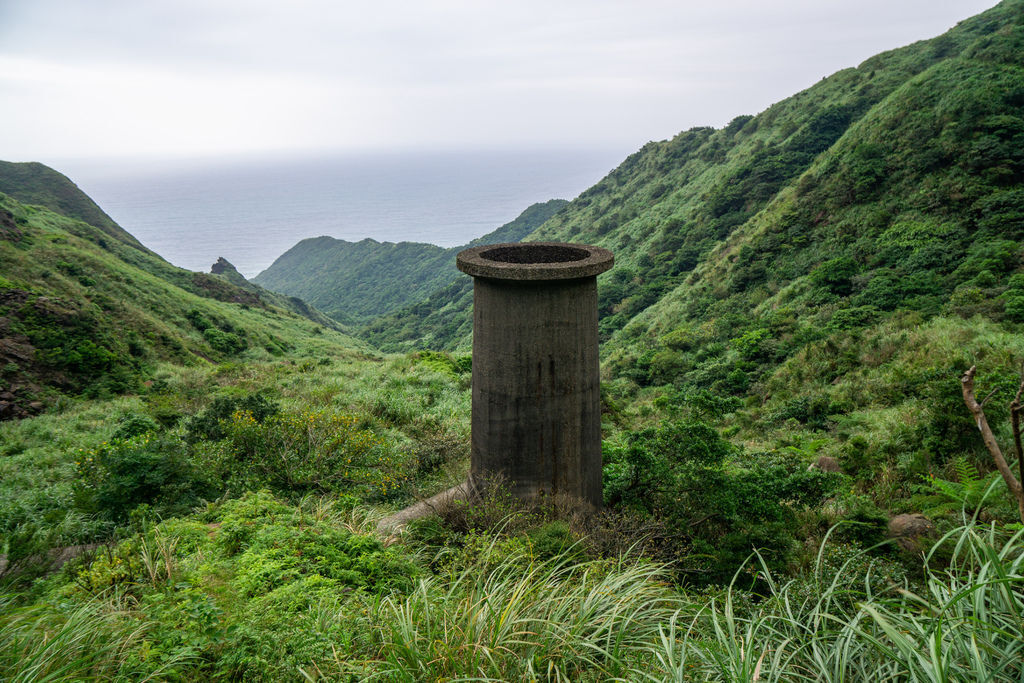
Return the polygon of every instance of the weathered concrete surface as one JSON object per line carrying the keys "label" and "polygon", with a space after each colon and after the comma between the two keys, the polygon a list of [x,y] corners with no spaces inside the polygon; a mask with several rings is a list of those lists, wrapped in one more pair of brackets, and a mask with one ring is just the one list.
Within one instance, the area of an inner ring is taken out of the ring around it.
{"label": "weathered concrete surface", "polygon": [[532,242],[528,243],[505,243],[480,246],[464,250],[457,255],[457,268],[475,278],[481,277],[493,279],[522,281],[526,280],[547,281],[595,277],[613,266],[613,256],[610,251],[587,245],[551,242]]}
{"label": "weathered concrete surface", "polygon": [[552,494],[569,495],[600,508],[602,502],[597,298],[596,275],[612,267],[612,252],[587,245],[552,243],[515,243],[472,248],[458,254],[457,266],[474,277],[474,321],[472,397],[471,482],[480,487],[493,478],[506,482],[514,495],[523,498]]}
{"label": "weathered concrete surface", "polygon": [[397,531],[411,521],[434,514],[440,508],[456,500],[469,500],[473,494],[472,488],[468,482],[464,482],[426,500],[419,502],[383,519],[378,523],[377,532],[384,534],[389,534]]}
{"label": "weathered concrete surface", "polygon": [[[52,572],[56,571],[69,561],[82,554],[96,550],[101,544],[90,544],[60,547],[51,549],[44,554],[32,556],[26,559],[29,564],[48,563],[47,571]],[[4,577],[11,569],[7,555],[0,555],[0,577]]]}

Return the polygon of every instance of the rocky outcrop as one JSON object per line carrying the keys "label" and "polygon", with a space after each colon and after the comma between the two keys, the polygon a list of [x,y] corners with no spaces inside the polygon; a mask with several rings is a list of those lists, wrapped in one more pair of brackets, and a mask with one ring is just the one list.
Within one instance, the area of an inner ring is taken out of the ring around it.
{"label": "rocky outcrop", "polygon": [[888,526],[888,537],[894,539],[898,546],[905,551],[916,553],[921,552],[927,544],[927,540],[933,535],[936,529],[934,523],[923,515],[914,513],[898,515],[890,519]]}
{"label": "rocky outcrop", "polygon": [[22,239],[23,233],[17,225],[13,215],[5,209],[0,208],[0,240],[4,240],[12,242],[17,242]]}
{"label": "rocky outcrop", "polygon": [[263,306],[259,294],[243,289],[227,280],[219,279],[207,274],[198,272],[193,274],[192,283],[198,294],[221,301],[248,305]]}
{"label": "rocky outcrop", "polygon": [[830,473],[838,473],[842,471],[839,461],[836,458],[828,456],[819,456],[814,463],[809,466],[808,470],[817,470]]}

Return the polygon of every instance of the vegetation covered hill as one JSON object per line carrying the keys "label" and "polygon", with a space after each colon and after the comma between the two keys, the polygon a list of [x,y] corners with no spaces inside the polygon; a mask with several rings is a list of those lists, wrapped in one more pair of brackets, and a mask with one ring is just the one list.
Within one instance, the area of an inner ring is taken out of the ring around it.
{"label": "vegetation covered hill", "polygon": [[111,237],[140,248],[141,244],[131,235],[119,226],[66,176],[38,162],[19,163],[0,161],[0,192],[22,203],[39,205],[50,209],[59,214],[85,222],[101,230]]}
{"label": "vegetation covered hill", "polygon": [[466,477],[471,373],[468,357],[424,348],[466,346],[469,277],[434,292],[428,308],[407,303],[367,328],[381,341],[416,352],[387,356],[267,303],[224,261],[209,275],[182,272],[86,223],[0,195],[0,308],[3,380],[45,388],[54,399],[39,415],[0,422],[0,678],[15,680],[780,680],[1021,680],[1024,645],[1024,530],[1006,484],[992,466],[961,396],[960,376],[970,364],[997,440],[1014,452],[1006,406],[1018,391],[1023,353],[1021,218],[1024,0],[1009,0],[940,37],[875,57],[753,117],[646,146],[595,187],[548,218],[529,238],[592,241],[616,251],[616,269],[602,278],[604,511],[581,511],[563,500],[515,501],[498,489],[471,504],[456,501],[394,535],[377,530],[380,517]]}
{"label": "vegetation covered hill", "polygon": [[[678,287],[660,310],[682,316],[679,298],[715,289],[703,304],[733,297],[761,303],[764,289],[779,289],[802,281],[813,268],[857,246],[849,275],[859,292],[878,268],[863,250],[882,251],[885,230],[919,220],[961,225],[945,263],[920,262],[919,270],[956,269],[965,256],[972,224],[981,223],[987,232],[977,239],[1018,239],[1013,225],[1019,213],[1020,117],[1020,4],[1010,1],[963,23],[940,37],[878,55],[855,68],[844,70],[755,116],[739,116],[723,129],[695,128],[664,142],[648,144],[527,238],[595,243],[615,251],[617,268],[602,278],[602,329],[607,337]],[[466,305],[453,315],[438,316],[443,301],[451,300],[449,289],[369,324],[367,337],[383,347],[428,340],[434,348],[467,348]],[[890,311],[914,295],[908,292],[885,304]],[[864,301],[885,281],[882,277],[860,297]],[[945,297],[960,283],[947,282]]]}
{"label": "vegetation covered hill", "polygon": [[[984,458],[970,420],[952,386],[972,363],[984,368],[1002,406],[1011,399],[1017,362],[1024,357],[1024,274],[1021,245],[1024,210],[1024,48],[1024,2],[1009,0],[936,38],[876,56],[856,68],[842,71],[755,116],[740,116],[723,129],[697,128],[664,142],[648,144],[525,239],[577,241],[601,245],[616,253],[616,268],[599,279],[606,400],[658,421],[684,410],[712,411],[733,438],[754,447],[787,442],[798,450],[837,458],[871,496],[891,508],[911,509],[923,475],[951,476],[959,457]],[[362,333],[382,348],[469,348],[470,287],[464,281],[370,323]]]}
{"label": "vegetation covered hill", "polygon": [[[623,388],[668,385],[683,394],[701,389],[741,398],[747,407],[736,425],[750,440],[796,424],[806,434],[827,435],[820,452],[836,456],[866,481],[885,481],[891,497],[907,499],[922,475],[944,470],[974,441],[973,427],[947,389],[970,364],[989,368],[991,381],[1005,385],[997,400],[1006,405],[1021,347],[1023,164],[1021,95],[1024,91],[1024,4],[1009,1],[937,38],[870,59],[857,69],[842,72],[764,114],[721,131],[684,134],[673,142],[647,147],[625,165],[635,170],[590,199],[627,209],[652,189],[643,179],[674,145],[690,137],[693,180],[622,223],[615,234],[599,235],[574,205],[534,235],[543,238],[578,233],[623,254],[602,293],[607,367]],[[725,145],[761,149],[754,158],[726,156],[720,167],[707,168],[703,158]],[[649,234],[641,248],[631,246]]]}
{"label": "vegetation covered hill", "polygon": [[[108,395],[137,390],[147,373],[157,363],[197,364],[237,357],[242,351],[279,356],[292,348],[295,332],[334,327],[335,323],[302,304],[246,283],[238,284],[224,276],[183,271],[137,245],[133,238],[112,239],[110,231],[0,194],[0,379],[3,389],[3,419],[40,410],[60,393]],[[346,337],[332,337],[339,346],[362,349],[362,344]],[[64,188],[63,176],[55,173],[57,190]],[[304,310],[309,318],[287,309]]]}
{"label": "vegetation covered hill", "polygon": [[[407,242],[381,243],[368,239],[353,243],[329,237],[305,239],[277,259],[269,268],[253,278],[253,282],[273,290],[302,298],[343,323],[360,325],[373,317],[391,312],[409,302],[416,301],[438,289],[447,288],[459,276],[455,266],[455,254],[464,247],[444,248],[429,244]],[[470,243],[517,242],[553,215],[567,203],[563,199],[532,205],[513,221]]]}

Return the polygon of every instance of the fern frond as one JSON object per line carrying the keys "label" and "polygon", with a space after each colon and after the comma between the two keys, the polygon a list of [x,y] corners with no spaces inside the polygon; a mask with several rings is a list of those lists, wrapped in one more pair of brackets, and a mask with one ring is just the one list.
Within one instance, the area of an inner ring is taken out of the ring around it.
{"label": "fern frond", "polygon": [[927,481],[931,489],[935,492],[946,498],[959,503],[964,503],[966,499],[966,487],[959,482],[955,482],[935,477],[929,477]]}
{"label": "fern frond", "polygon": [[976,467],[965,456],[960,456],[955,459],[954,467],[959,482],[967,489],[973,488],[981,479],[980,475]]}

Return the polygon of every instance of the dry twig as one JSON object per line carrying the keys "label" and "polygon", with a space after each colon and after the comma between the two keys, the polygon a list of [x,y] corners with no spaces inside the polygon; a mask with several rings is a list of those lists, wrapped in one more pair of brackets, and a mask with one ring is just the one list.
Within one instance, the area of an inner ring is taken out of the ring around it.
{"label": "dry twig", "polygon": [[[963,397],[968,409],[974,417],[985,445],[992,456],[997,468],[1017,502],[1021,521],[1024,522],[1024,488],[1014,475],[1003,454],[987,421],[982,404],[977,401],[974,394],[974,379],[976,372],[976,366],[971,366],[961,378]],[[1020,424],[1021,397],[1024,392],[1024,378],[1022,378],[1017,394],[1010,405],[1011,421],[1015,446],[1021,471],[1024,472],[1024,454],[1021,447]]]}

